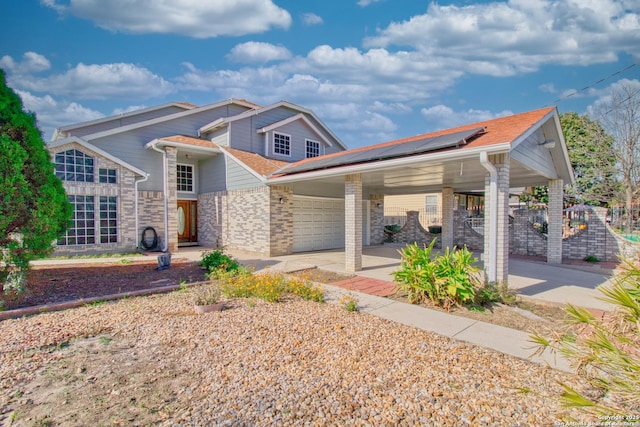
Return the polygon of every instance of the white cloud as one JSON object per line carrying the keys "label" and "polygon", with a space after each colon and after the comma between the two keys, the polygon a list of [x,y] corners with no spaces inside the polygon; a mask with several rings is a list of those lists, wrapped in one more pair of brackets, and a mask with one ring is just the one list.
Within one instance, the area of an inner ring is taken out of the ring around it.
{"label": "white cloud", "polygon": [[559,0],[554,2],[542,0],[510,0],[506,2],[481,3],[465,6],[430,4],[425,14],[415,16],[406,21],[393,23],[378,31],[377,36],[365,39],[364,46],[372,48],[396,46],[409,47],[439,62],[458,61],[467,72],[496,76],[507,76],[535,71],[544,64],[583,65],[616,61],[618,51],[640,56],[640,17],[638,13],[624,7],[620,0]]}
{"label": "white cloud", "polygon": [[377,100],[370,106],[371,110],[376,111],[391,113],[406,114],[412,112],[412,108],[404,103],[385,103]]}
{"label": "white cloud", "polygon": [[311,25],[318,25],[324,23],[323,18],[313,13],[304,13],[302,16],[302,22],[306,25],[310,26]]}
{"label": "white cloud", "polygon": [[41,97],[36,96],[27,91],[16,90],[16,92],[22,99],[25,109],[35,112],[39,129],[42,131],[44,140],[48,140],[52,137],[54,129],[62,124],[76,123],[93,120],[104,117],[102,113],[85,107],[75,102],[63,101],[57,101],[49,95]]}
{"label": "white cloud", "polygon": [[557,89],[555,87],[553,83],[546,83],[544,84],[543,84],[538,87],[542,92],[549,93],[557,93]]}
{"label": "white cloud", "polygon": [[441,104],[428,108],[421,109],[421,115],[433,129],[444,129],[466,124],[478,122],[506,116],[513,114],[510,110],[504,110],[498,113],[493,113],[489,111],[471,109],[464,111],[455,111],[449,107]]}
{"label": "white cloud", "polygon": [[62,74],[56,74],[41,78],[33,75],[21,75],[19,79],[12,76],[11,80],[15,87],[23,90],[35,92],[46,92],[56,95],[72,96],[84,99],[131,98],[145,99],[164,96],[174,91],[173,85],[159,76],[154,74],[147,69],[139,67],[133,64],[122,63],[106,64],[96,64],[88,65],[81,63]]}
{"label": "white cloud", "polygon": [[373,3],[379,2],[384,0],[359,0],[357,4],[362,7],[365,7]]}
{"label": "white cloud", "polygon": [[69,14],[93,21],[97,26],[113,31],[120,31],[139,34],[152,33],[178,34],[196,38],[207,38],[225,35],[235,36],[265,32],[275,27],[287,29],[291,23],[291,17],[288,11],[277,6],[270,0],[210,0],[204,1],[190,0],[138,1],[133,5],[130,0],[69,0],[63,4],[61,0],[40,0],[44,5],[52,8],[61,13]]}
{"label": "white cloud", "polygon": [[112,111],[111,115],[116,115],[123,114],[143,109],[150,107],[146,105],[132,105],[124,108],[116,108]]}
{"label": "white cloud", "polygon": [[282,46],[278,46],[268,43],[252,41],[236,45],[227,56],[227,59],[235,62],[246,63],[264,63],[272,61],[291,59],[291,52],[286,48]]}
{"label": "white cloud", "polygon": [[44,71],[50,69],[51,65],[47,58],[37,53],[29,51],[23,54],[23,61],[17,62],[10,56],[6,55],[0,58],[0,67],[14,74],[20,74],[38,72]]}
{"label": "white cloud", "polygon": [[587,113],[592,119],[596,120],[601,119],[603,115],[610,114],[611,107],[612,93],[627,93],[621,91],[623,86],[630,89],[640,96],[640,81],[636,79],[620,79],[609,86],[599,91],[598,92],[598,98],[592,104],[587,107]]}

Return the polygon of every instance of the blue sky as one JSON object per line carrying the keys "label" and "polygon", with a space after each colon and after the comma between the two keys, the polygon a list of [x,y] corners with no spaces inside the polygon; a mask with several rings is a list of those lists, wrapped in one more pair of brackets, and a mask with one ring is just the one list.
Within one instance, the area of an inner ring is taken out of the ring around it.
{"label": "blue sky", "polygon": [[204,105],[232,97],[243,98],[264,105],[284,99],[311,109],[351,148],[380,142],[556,104],[560,112],[586,113],[601,104],[611,89],[622,83],[640,85],[640,0],[512,0],[508,1],[316,0],[6,0],[0,7],[0,67],[6,71],[8,84],[20,94],[27,109],[35,112],[47,140],[55,127],[172,101],[183,101]]}

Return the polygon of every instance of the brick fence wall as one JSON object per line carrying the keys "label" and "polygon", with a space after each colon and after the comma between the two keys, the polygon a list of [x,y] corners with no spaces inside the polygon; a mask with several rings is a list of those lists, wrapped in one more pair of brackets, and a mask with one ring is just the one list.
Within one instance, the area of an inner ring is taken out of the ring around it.
{"label": "brick fence wall", "polygon": [[[627,257],[636,256],[640,251],[640,245],[622,238],[615,233],[605,221],[607,210],[603,208],[591,208],[586,216],[586,228],[569,237],[562,239],[562,255],[564,259],[580,260],[592,255],[602,261],[616,261],[620,255]],[[547,257],[547,237],[535,230],[529,219],[529,211],[525,209],[514,211],[513,221],[509,226],[509,242],[511,254]],[[399,232],[392,233],[386,232],[388,241],[396,243],[429,243],[433,238],[438,236],[428,232],[420,224],[417,212],[408,211],[406,223]],[[457,210],[454,214],[454,244],[460,247],[466,244],[469,249],[481,251],[483,247],[484,236],[473,229],[469,224],[466,210]],[[439,247],[439,242],[435,245]]]}

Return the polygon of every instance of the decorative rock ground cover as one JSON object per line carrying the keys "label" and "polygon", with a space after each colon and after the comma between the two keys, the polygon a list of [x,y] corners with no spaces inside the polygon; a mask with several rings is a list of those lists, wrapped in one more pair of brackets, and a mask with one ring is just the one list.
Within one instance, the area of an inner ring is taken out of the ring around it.
{"label": "decorative rock ground cover", "polygon": [[113,302],[0,322],[0,423],[22,426],[39,425],[83,426],[88,425],[421,425],[445,426],[480,425],[528,426],[549,425],[560,420],[558,403],[559,381],[581,388],[574,376],[491,351],[455,341],[358,312],[348,312],[338,305],[309,302],[293,297],[279,303],[235,300],[226,311],[199,315],[193,313],[193,290]]}

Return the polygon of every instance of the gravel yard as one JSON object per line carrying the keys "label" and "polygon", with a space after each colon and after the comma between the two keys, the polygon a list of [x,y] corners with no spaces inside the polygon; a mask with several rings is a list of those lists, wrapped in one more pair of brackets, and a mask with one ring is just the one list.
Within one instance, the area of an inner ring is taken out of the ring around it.
{"label": "gravel yard", "polygon": [[580,388],[576,377],[502,354],[458,342],[361,313],[351,313],[334,304],[320,304],[293,298],[272,305],[258,301],[234,300],[226,311],[197,315],[192,308],[193,289],[90,306],[0,322],[0,424],[22,426],[45,425],[83,426],[92,425],[422,425],[445,426],[478,425],[530,426],[550,425],[559,420],[559,380]]}

